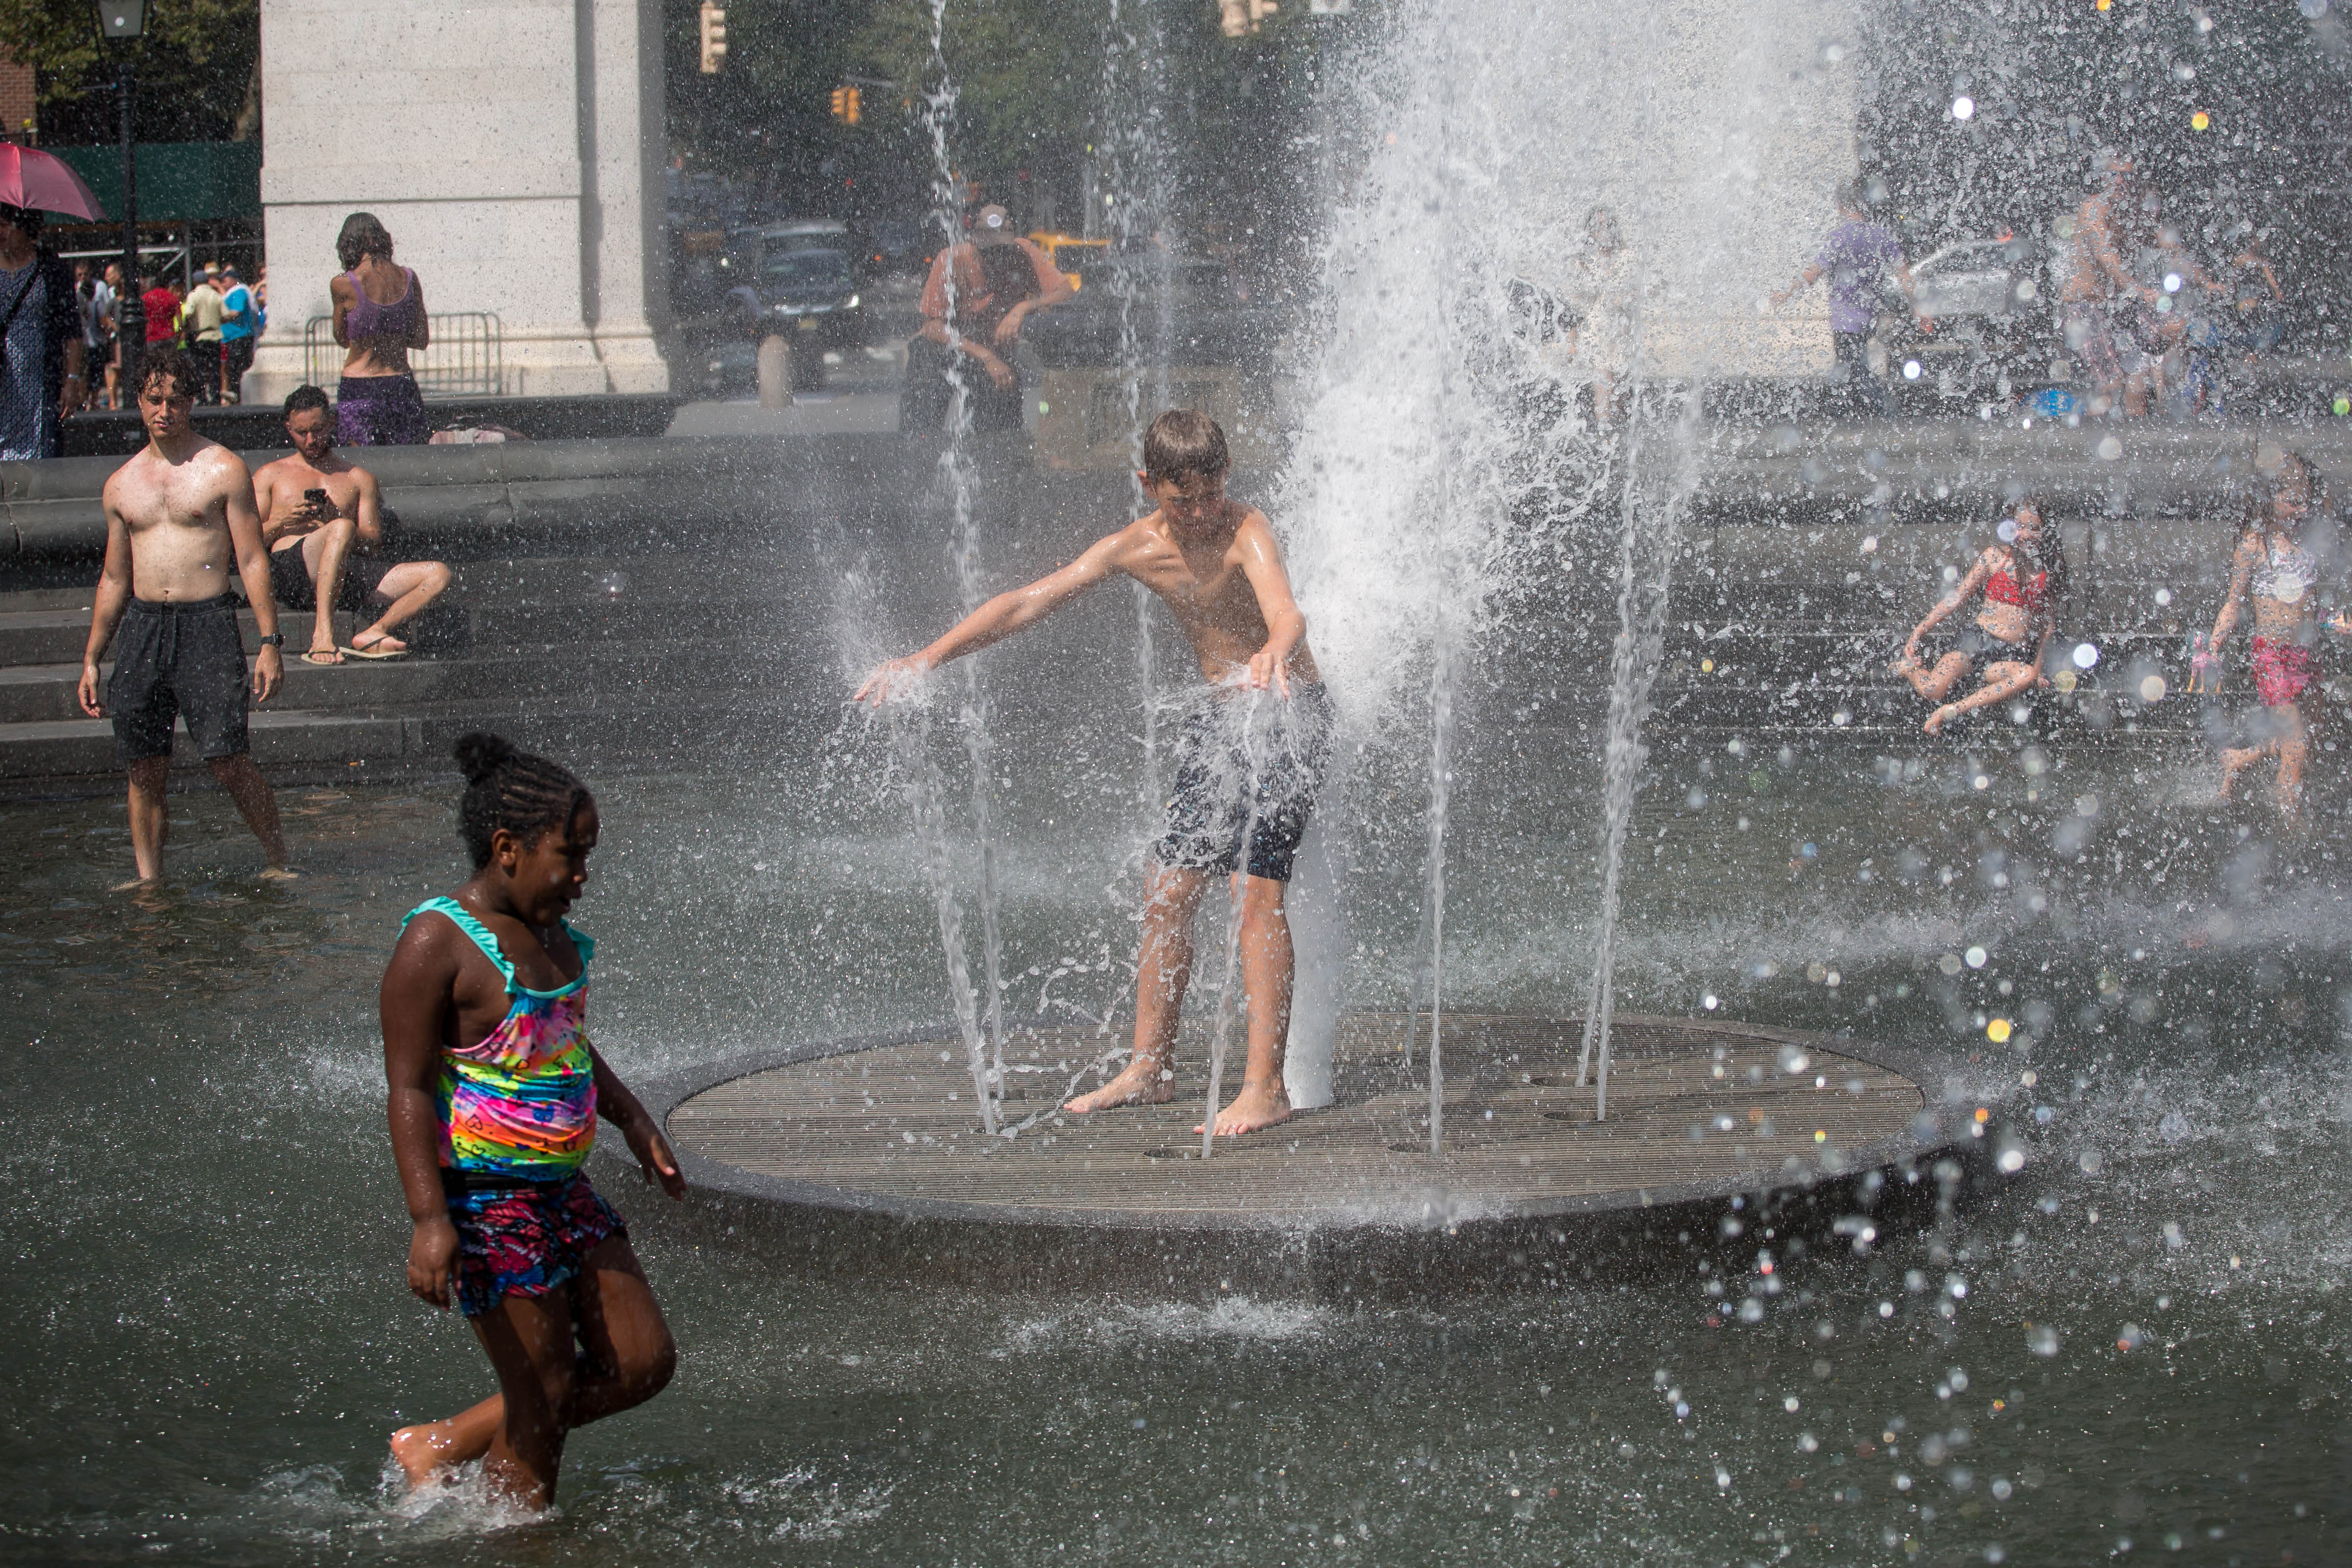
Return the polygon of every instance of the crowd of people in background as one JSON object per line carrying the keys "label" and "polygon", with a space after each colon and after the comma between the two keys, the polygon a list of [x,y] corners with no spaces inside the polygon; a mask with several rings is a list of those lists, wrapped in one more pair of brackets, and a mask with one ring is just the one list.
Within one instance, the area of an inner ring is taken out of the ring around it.
{"label": "crowd of people in background", "polygon": [[[267,323],[268,292],[266,268],[257,268],[249,284],[236,265],[207,260],[184,293],[167,277],[158,277],[138,293],[145,315],[142,352],[164,344],[184,348],[197,363],[204,384],[197,401],[210,405],[240,404],[242,375],[253,363],[253,343]],[[93,382],[81,406],[104,410],[129,409],[136,396],[124,386],[121,323],[122,275],[120,262],[107,261],[101,267],[86,258],[72,262],[68,290],[74,313],[73,328]]]}

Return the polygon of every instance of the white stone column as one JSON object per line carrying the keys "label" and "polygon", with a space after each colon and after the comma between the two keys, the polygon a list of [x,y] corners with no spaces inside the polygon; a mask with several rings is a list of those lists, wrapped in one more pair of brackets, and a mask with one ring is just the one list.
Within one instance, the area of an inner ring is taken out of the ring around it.
{"label": "white stone column", "polygon": [[431,313],[493,312],[500,324],[505,394],[532,396],[666,389],[662,333],[667,327],[658,167],[664,116],[658,7],[620,0],[504,0],[496,5],[422,0],[390,7],[355,8],[336,0],[262,0],[265,245],[272,267],[270,322],[246,383],[248,401],[275,400],[305,378],[304,323],[331,313],[328,282],[339,268],[332,241],[349,212],[373,211],[394,236],[397,260],[416,269]]}

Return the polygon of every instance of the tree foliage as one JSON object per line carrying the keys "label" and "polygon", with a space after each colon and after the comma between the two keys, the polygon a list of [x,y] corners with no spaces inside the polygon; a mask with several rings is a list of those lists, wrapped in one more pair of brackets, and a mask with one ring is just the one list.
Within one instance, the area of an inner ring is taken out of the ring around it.
{"label": "tree foliage", "polygon": [[134,132],[140,141],[226,140],[236,128],[259,58],[259,0],[150,0],[144,38],[135,46],[102,43],[92,0],[0,0],[0,54],[37,69],[42,141],[60,144],[110,142],[119,137],[119,108],[111,89],[123,52],[129,48],[138,72]]}

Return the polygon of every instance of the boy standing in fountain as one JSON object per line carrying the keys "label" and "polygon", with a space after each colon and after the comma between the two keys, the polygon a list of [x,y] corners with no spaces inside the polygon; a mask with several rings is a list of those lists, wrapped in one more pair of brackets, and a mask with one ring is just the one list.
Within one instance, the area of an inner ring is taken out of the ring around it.
{"label": "boy standing in fountain", "polygon": [[1261,512],[1224,496],[1229,458],[1222,428],[1198,410],[1170,410],[1154,420],[1145,437],[1140,480],[1158,506],[1151,514],[1097,542],[1066,567],[984,604],[927,649],[877,667],[856,696],[878,706],[930,670],[1026,628],[1116,573],[1133,578],[1164,601],[1191,641],[1206,684],[1183,719],[1165,835],[1155,843],[1147,870],[1133,1059],[1114,1079],[1063,1107],[1073,1113],[1170,1100],[1173,1093],[1170,1062],[1192,959],[1192,921],[1213,872],[1231,875],[1240,912],[1239,953],[1248,1013],[1246,1064],[1242,1089],[1215,1117],[1215,1133],[1234,1136],[1283,1121],[1292,1114],[1282,1077],[1295,967],[1284,892],[1328,755],[1332,717],[1269,523]]}

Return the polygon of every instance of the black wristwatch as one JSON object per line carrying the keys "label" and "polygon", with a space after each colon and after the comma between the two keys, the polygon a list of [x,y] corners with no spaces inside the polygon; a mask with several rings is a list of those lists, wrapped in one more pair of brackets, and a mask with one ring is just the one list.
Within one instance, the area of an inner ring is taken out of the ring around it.
{"label": "black wristwatch", "polygon": [[258,637],[257,642],[260,647],[283,647],[285,640],[284,634],[280,632],[275,632]]}

